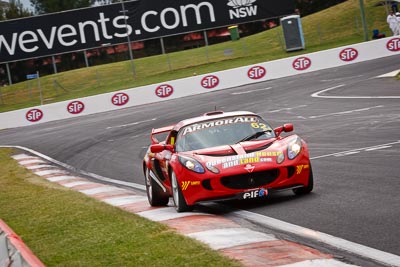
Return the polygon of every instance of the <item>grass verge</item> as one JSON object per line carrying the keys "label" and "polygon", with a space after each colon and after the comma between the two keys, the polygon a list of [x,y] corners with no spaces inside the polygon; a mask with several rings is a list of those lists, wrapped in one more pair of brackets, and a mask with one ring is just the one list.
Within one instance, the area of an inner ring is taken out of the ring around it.
{"label": "grass verge", "polygon": [[228,259],[217,252],[196,241],[180,235],[159,223],[152,222],[85,196],[79,193],[46,181],[21,167],[10,156],[14,151],[10,149],[0,149],[0,216],[24,241],[28,246],[43,262],[47,266],[185,266],[241,266],[238,262]]}

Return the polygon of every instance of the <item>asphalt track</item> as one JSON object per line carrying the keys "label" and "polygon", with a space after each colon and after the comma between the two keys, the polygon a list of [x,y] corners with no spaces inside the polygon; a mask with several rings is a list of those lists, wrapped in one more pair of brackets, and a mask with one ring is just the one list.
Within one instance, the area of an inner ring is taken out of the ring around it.
{"label": "asphalt track", "polygon": [[325,233],[400,256],[400,232],[399,228],[400,208],[400,176],[397,165],[400,158],[400,82],[392,78],[377,78],[377,76],[400,69],[400,55],[390,57],[251,85],[138,107],[27,127],[0,131],[0,145],[18,145],[33,149],[76,168],[114,179],[144,185],[143,176],[141,172],[141,161],[145,148],[150,143],[149,134],[152,128],[170,125],[182,119],[198,115],[216,108],[226,111],[247,110],[260,114],[275,127],[291,121],[295,127],[295,132],[308,142],[311,155],[316,189],[309,196],[296,197],[290,191],[271,196],[266,201],[230,202],[225,204],[231,207],[239,208]]}

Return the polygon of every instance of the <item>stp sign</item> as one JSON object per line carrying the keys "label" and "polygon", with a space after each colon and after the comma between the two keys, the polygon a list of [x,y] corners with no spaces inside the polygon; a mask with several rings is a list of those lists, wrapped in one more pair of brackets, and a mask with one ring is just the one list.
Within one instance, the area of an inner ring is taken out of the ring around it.
{"label": "stp sign", "polygon": [[35,122],[40,121],[43,117],[43,112],[41,110],[37,109],[33,109],[29,110],[26,114],[26,119],[31,122]]}
{"label": "stp sign", "polygon": [[339,55],[339,58],[343,61],[349,62],[355,60],[358,56],[358,51],[356,49],[352,48],[347,48],[343,50],[342,50]]}
{"label": "stp sign", "polygon": [[111,100],[112,104],[116,106],[122,106],[128,103],[129,101],[129,96],[127,94],[123,93],[118,93],[114,95]]}
{"label": "stp sign", "polygon": [[168,97],[172,95],[174,90],[173,87],[167,84],[163,84],[163,85],[158,86],[155,91],[155,94],[159,97],[164,98]]}
{"label": "stp sign", "polygon": [[82,112],[84,110],[85,106],[81,101],[74,101],[70,103],[69,103],[67,107],[67,111],[72,114],[78,114]]}
{"label": "stp sign", "polygon": [[201,86],[206,89],[212,89],[218,86],[219,82],[219,78],[218,77],[213,75],[211,75],[204,77],[201,81]]}
{"label": "stp sign", "polygon": [[308,69],[311,65],[311,60],[309,58],[305,57],[301,57],[296,59],[295,59],[292,65],[295,70],[299,70],[300,71]]}
{"label": "stp sign", "polygon": [[400,51],[400,38],[394,38],[390,40],[389,40],[387,44],[387,48],[389,51],[396,52]]}
{"label": "stp sign", "polygon": [[250,79],[254,79],[255,80],[263,78],[266,74],[267,72],[265,68],[261,66],[255,66],[251,68],[250,68],[247,74]]}

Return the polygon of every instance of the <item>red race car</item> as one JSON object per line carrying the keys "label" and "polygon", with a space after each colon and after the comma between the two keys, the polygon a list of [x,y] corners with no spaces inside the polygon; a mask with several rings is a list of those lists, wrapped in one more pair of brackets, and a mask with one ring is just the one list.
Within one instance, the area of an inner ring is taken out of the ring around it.
{"label": "red race car", "polygon": [[[271,192],[291,189],[296,195],[309,194],[313,189],[313,175],[307,145],[300,137],[294,134],[283,137],[280,133],[293,131],[293,124],[288,124],[272,129],[270,125],[259,116],[250,112],[227,112],[217,111],[207,113],[202,116],[184,120],[174,125],[151,130],[151,143],[144,158],[143,165],[147,194],[150,205],[155,206],[162,206],[167,205],[172,195],[177,212],[193,210],[193,205],[200,202],[233,199],[249,199],[265,197]],[[157,138],[163,138],[160,142]]]}

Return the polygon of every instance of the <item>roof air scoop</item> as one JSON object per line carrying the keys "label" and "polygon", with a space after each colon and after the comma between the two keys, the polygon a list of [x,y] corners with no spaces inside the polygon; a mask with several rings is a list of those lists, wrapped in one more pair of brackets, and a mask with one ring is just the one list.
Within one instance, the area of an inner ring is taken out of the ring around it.
{"label": "roof air scoop", "polygon": [[210,112],[204,113],[204,116],[206,116],[219,115],[225,113],[222,111],[212,111]]}

